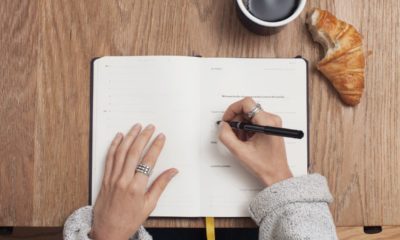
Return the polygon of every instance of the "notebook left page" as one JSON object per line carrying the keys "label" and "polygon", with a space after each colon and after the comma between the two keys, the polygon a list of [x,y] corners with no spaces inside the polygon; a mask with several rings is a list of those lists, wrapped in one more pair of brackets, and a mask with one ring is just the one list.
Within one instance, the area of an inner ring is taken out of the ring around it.
{"label": "notebook left page", "polygon": [[192,126],[198,120],[199,90],[198,81],[194,77],[198,68],[196,58],[186,57],[104,57],[95,61],[94,65],[93,88],[93,118],[92,161],[92,204],[94,204],[101,184],[104,168],[105,157],[110,143],[117,132],[125,133],[136,123],[140,123],[144,126],[152,122],[157,128],[156,133],[163,132],[167,138],[166,143],[150,178],[149,184],[165,169],[173,167],[179,168],[180,172],[171,182],[161,197],[156,208],[151,216],[198,216],[200,212],[199,193],[198,160],[197,162],[199,136],[198,129]]}

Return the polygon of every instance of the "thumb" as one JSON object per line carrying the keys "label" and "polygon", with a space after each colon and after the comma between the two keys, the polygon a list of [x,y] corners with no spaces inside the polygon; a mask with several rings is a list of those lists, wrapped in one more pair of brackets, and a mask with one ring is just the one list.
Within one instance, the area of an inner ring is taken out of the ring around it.
{"label": "thumb", "polygon": [[240,149],[242,148],[244,144],[236,135],[231,128],[228,123],[224,122],[220,122],[219,134],[219,138],[220,140],[231,152],[232,153],[237,156]]}
{"label": "thumb", "polygon": [[160,175],[157,177],[148,190],[146,194],[147,204],[147,206],[151,209],[148,209],[149,215],[151,212],[155,207],[161,195],[166,188],[168,184],[171,180],[178,172],[178,170],[174,168],[165,171]]}

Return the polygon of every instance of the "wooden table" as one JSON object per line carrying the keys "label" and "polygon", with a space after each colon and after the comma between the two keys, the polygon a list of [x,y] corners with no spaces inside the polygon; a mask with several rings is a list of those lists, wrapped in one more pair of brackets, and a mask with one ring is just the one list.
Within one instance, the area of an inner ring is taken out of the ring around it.
{"label": "wooden table", "polygon": [[[0,180],[0,226],[61,226],[68,215],[75,209],[88,204],[89,173],[90,81],[90,61],[95,57],[107,55],[200,55],[208,57],[290,57],[301,55],[310,61],[310,77],[309,82],[311,122],[310,136],[311,172],[319,172],[327,177],[334,199],[331,209],[337,226],[400,225],[400,125],[399,121],[400,99],[400,2],[396,0],[336,0],[309,0],[306,8],[319,7],[330,10],[351,23],[363,33],[365,51],[373,51],[368,60],[366,75],[366,88],[361,103],[355,108],[343,106],[334,90],[324,77],[315,70],[315,64],[323,54],[318,45],[313,42],[305,26],[305,11],[298,19],[276,35],[267,37],[250,33],[238,22],[232,0],[151,0],[144,1],[74,0],[44,1],[2,0],[0,4]],[[146,226],[187,227],[203,227],[202,219],[178,219],[156,220],[147,221]],[[222,219],[217,221],[217,226],[225,227],[238,226],[254,226],[249,219]]]}

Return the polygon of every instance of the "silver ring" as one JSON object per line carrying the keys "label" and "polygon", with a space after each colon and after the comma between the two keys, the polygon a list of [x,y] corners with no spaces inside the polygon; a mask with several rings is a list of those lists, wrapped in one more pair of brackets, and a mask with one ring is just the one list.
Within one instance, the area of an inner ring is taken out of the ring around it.
{"label": "silver ring", "polygon": [[256,114],[257,113],[263,110],[261,107],[262,106],[258,103],[256,103],[256,104],[251,111],[247,113],[247,116],[250,121]]}
{"label": "silver ring", "polygon": [[151,174],[152,169],[148,166],[143,164],[138,164],[136,168],[135,172],[139,172],[145,174],[146,176],[150,176]]}

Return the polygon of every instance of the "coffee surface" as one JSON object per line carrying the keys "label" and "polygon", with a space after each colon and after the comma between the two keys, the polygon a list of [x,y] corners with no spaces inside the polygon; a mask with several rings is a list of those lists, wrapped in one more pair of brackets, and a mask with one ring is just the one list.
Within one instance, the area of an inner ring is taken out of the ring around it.
{"label": "coffee surface", "polygon": [[275,22],[283,20],[291,16],[295,11],[299,4],[299,0],[247,0],[247,4],[246,4],[249,9],[250,13],[256,17],[262,20],[270,22]]}

